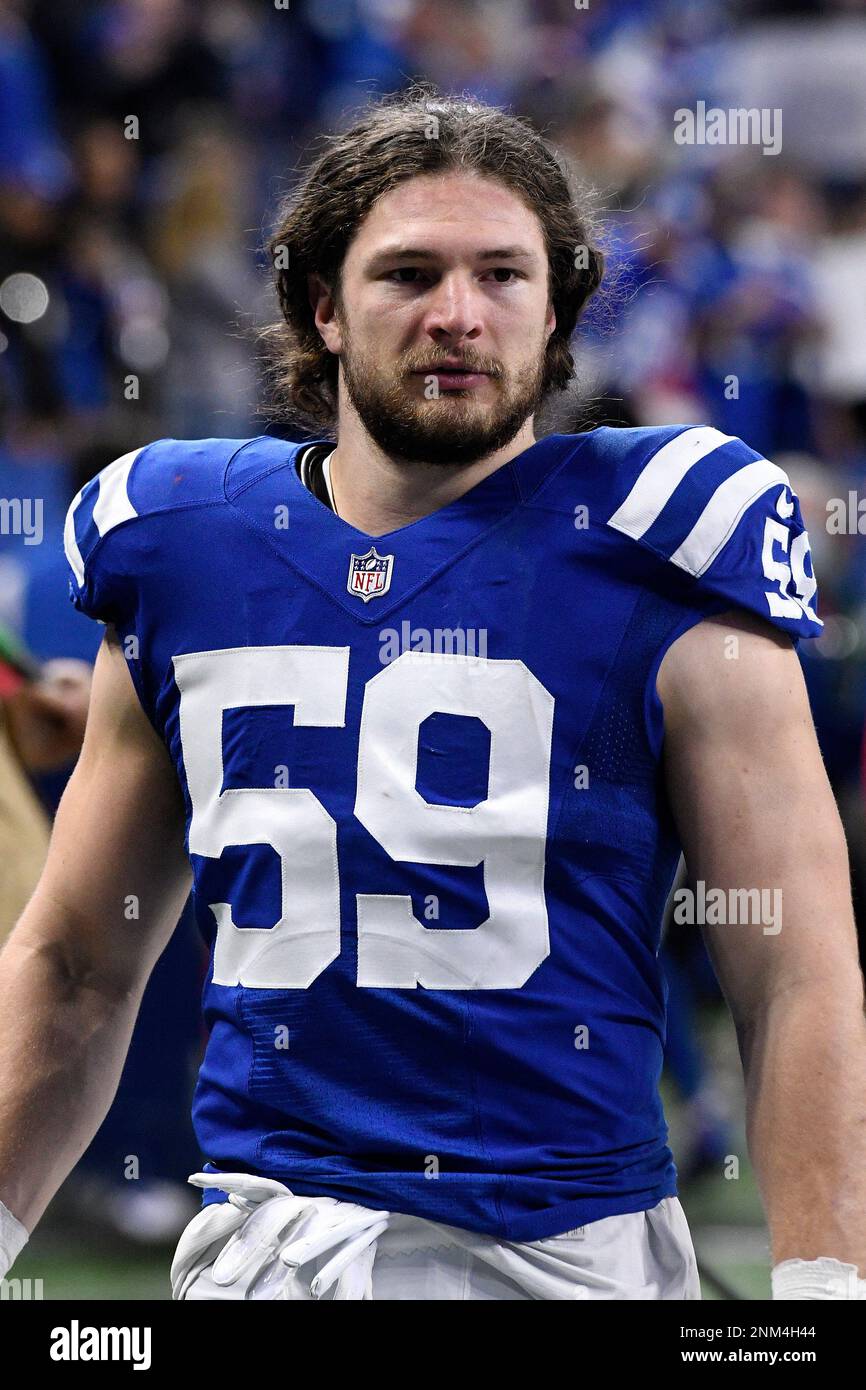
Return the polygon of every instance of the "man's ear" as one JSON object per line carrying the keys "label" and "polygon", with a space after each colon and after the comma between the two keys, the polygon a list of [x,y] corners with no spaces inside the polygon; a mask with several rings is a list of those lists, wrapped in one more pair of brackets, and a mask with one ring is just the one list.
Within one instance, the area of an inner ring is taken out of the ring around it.
{"label": "man's ear", "polygon": [[335,297],[331,289],[317,273],[310,273],[307,278],[309,302],[314,314],[315,323],[326,347],[333,353],[338,354],[342,349],[342,336],[340,331]]}

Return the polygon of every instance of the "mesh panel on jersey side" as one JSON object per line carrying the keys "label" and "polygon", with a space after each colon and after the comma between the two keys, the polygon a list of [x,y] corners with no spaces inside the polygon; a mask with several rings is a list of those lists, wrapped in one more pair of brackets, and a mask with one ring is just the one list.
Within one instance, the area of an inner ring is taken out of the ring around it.
{"label": "mesh panel on jersey side", "polygon": [[650,743],[645,718],[646,686],[665,649],[688,621],[689,609],[655,589],[645,591],[637,600],[589,726],[574,756],[574,766],[587,769],[588,785],[567,790],[554,833],[562,851],[581,874],[634,878],[640,885],[651,921],[661,914],[681,848],[672,818],[659,762]]}

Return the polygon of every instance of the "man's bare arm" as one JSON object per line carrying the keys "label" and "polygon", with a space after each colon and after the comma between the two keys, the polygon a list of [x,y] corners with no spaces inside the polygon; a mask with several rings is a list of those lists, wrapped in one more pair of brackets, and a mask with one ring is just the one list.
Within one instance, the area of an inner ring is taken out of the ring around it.
{"label": "man's bare arm", "polygon": [[0,1199],[29,1231],[100,1126],[115,1094],[145,984],[179,917],[190,888],[190,868],[184,851],[182,796],[169,756],[138,704],[122,650],[109,629],[97,658],[83,750],[59,807],[47,860],[36,891],[0,955]]}
{"label": "man's bare arm", "polygon": [[749,1146],[768,1218],[774,1262],[828,1256],[857,1266],[866,1278],[866,1024],[844,835],[817,744],[799,661],[788,639],[756,619],[733,613],[699,624],[674,643],[662,664],[657,687],[665,709],[667,781],[692,882],[702,880],[706,887],[781,890],[781,931],[757,925],[708,925],[703,933],[735,1022],[745,1078]]}

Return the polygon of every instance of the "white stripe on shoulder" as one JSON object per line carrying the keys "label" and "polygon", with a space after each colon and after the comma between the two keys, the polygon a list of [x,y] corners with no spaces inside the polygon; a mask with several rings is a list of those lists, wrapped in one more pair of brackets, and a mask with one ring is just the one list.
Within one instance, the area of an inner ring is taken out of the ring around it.
{"label": "white stripe on shoulder", "polygon": [[128,481],[131,468],[142,449],[136,449],[119,458],[105,468],[99,475],[99,493],[93,512],[93,520],[101,537],[123,521],[138,515],[128,496]]}
{"label": "white stripe on shoulder", "polygon": [[[122,521],[137,515],[128,495],[128,481],[130,470],[141,449],[136,449],[109,464],[99,475],[98,494],[93,511],[93,520],[101,537]],[[67,558],[79,586],[84,586],[85,564],[76,536],[75,517],[87,484],[75,496],[68,509],[64,526],[63,540]]]}
{"label": "white stripe on shoulder", "polygon": [[84,562],[77,541],[75,530],[75,514],[81,500],[84,489],[82,488],[74,497],[67,512],[64,527],[63,540],[66,556],[80,588],[84,583]]}
{"label": "white stripe on shoulder", "polygon": [[710,453],[736,438],[709,426],[702,426],[686,430],[669,441],[646,463],[625,500],[609,520],[610,525],[638,540],[655,521],[689,470]]}
{"label": "white stripe on shoulder", "polygon": [[787,475],[779,466],[765,459],[757,459],[730,476],[718,487],[690,532],[670,558],[672,562],[696,577],[706,570],[733,534],[743,514],[756,498],[774,486],[790,484]]}

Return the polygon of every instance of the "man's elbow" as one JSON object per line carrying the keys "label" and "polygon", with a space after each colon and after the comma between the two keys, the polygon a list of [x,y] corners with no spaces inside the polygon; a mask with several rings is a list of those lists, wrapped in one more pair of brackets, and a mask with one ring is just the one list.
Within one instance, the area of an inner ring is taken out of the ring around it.
{"label": "man's elbow", "polygon": [[127,1004],[131,997],[141,992],[122,957],[106,958],[104,952],[98,957],[91,945],[99,936],[92,928],[74,920],[66,910],[42,902],[38,888],[0,954],[0,989],[10,981],[26,981],[28,996],[34,988],[49,997],[59,1008],[86,1003],[102,1012],[110,1012]]}

